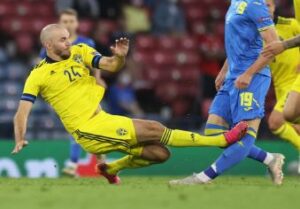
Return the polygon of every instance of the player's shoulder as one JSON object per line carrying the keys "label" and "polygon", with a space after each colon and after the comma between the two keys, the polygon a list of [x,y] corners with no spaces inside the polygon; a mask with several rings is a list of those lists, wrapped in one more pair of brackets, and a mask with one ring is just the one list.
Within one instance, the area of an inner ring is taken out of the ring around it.
{"label": "player's shoulder", "polygon": [[32,71],[36,72],[40,71],[46,67],[47,61],[46,63],[46,58],[43,59],[38,63],[32,67]]}
{"label": "player's shoulder", "polygon": [[94,40],[88,37],[83,36],[79,35],[76,42],[77,42],[77,44],[83,43],[91,47],[94,47],[95,45],[95,44]]}
{"label": "player's shoulder", "polygon": [[286,25],[293,25],[298,24],[297,20],[295,18],[285,17],[278,16],[277,23],[277,24]]}

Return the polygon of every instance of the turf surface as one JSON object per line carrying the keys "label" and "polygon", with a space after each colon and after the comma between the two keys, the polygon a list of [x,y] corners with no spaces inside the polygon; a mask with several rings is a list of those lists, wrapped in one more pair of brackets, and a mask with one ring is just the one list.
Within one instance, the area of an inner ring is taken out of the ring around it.
{"label": "turf surface", "polygon": [[70,179],[66,178],[56,179],[16,179],[0,178],[0,209],[50,209],[54,208],[73,209],[106,208],[111,209],[115,208],[126,209],[133,209],[137,208],[142,209],[177,209],[192,208],[215,209],[219,208],[226,209],[287,209],[300,208],[300,178],[294,177],[286,178],[284,185],[279,187],[273,186],[267,178],[263,177],[224,177],[216,180],[213,184],[206,185],[169,187],[166,182],[172,177],[123,177],[121,186],[108,185],[103,179]]}

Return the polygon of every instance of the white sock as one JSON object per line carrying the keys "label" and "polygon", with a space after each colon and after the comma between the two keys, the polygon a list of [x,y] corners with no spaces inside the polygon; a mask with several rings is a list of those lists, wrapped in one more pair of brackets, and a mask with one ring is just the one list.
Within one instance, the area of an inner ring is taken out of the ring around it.
{"label": "white sock", "polygon": [[274,156],[270,153],[267,152],[267,155],[264,161],[262,162],[266,165],[269,165],[270,163],[274,158]]}
{"label": "white sock", "polygon": [[204,183],[211,181],[210,177],[209,177],[203,172],[200,173],[196,175],[198,179],[199,178],[202,182],[206,182]]}

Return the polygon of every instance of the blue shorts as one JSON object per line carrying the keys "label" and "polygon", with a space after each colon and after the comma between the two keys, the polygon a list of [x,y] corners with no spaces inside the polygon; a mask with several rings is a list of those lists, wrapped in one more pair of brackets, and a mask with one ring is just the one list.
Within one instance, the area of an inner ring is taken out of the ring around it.
{"label": "blue shorts", "polygon": [[243,120],[250,120],[264,117],[264,110],[265,100],[271,81],[271,77],[259,74],[256,74],[253,78],[248,88],[240,90],[235,87],[234,83],[235,79],[226,79],[223,86],[218,92],[214,99],[209,111],[209,114],[214,114],[219,116],[226,120],[229,125],[232,126],[237,123]]}

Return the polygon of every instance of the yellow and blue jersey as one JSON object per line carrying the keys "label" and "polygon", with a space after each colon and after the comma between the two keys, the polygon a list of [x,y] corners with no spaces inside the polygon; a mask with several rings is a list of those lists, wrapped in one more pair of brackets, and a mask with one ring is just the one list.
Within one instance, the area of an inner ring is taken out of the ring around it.
{"label": "yellow and blue jersey", "polygon": [[102,56],[94,49],[84,44],[79,44],[71,46],[71,54],[68,59],[60,61],[55,61],[48,57],[42,60],[31,72],[26,81],[21,99],[27,101],[34,102],[36,98],[39,94],[46,102],[50,104],[59,116],[68,132],[73,133],[79,126],[90,118],[96,110],[104,94],[104,88],[96,84],[96,81],[94,77],[90,75],[90,68],[98,68],[98,63]]}
{"label": "yellow and blue jersey", "polygon": [[[95,42],[91,39],[87,37],[81,36],[80,35],[76,37],[78,38],[73,42],[72,41],[72,45],[74,45],[82,43],[87,45],[93,48],[95,48]],[[42,48],[39,55],[40,58],[43,59],[47,56],[45,48]]]}
{"label": "yellow and blue jersey", "polygon": [[[226,15],[225,30],[225,46],[229,67],[227,75],[227,79],[234,79],[237,77],[250,67],[258,58],[263,47],[263,40],[260,34],[260,32],[274,25],[273,21],[271,17],[267,6],[263,0],[232,0],[230,6]],[[270,77],[270,71],[268,67],[266,67],[259,72],[259,73]]]}

